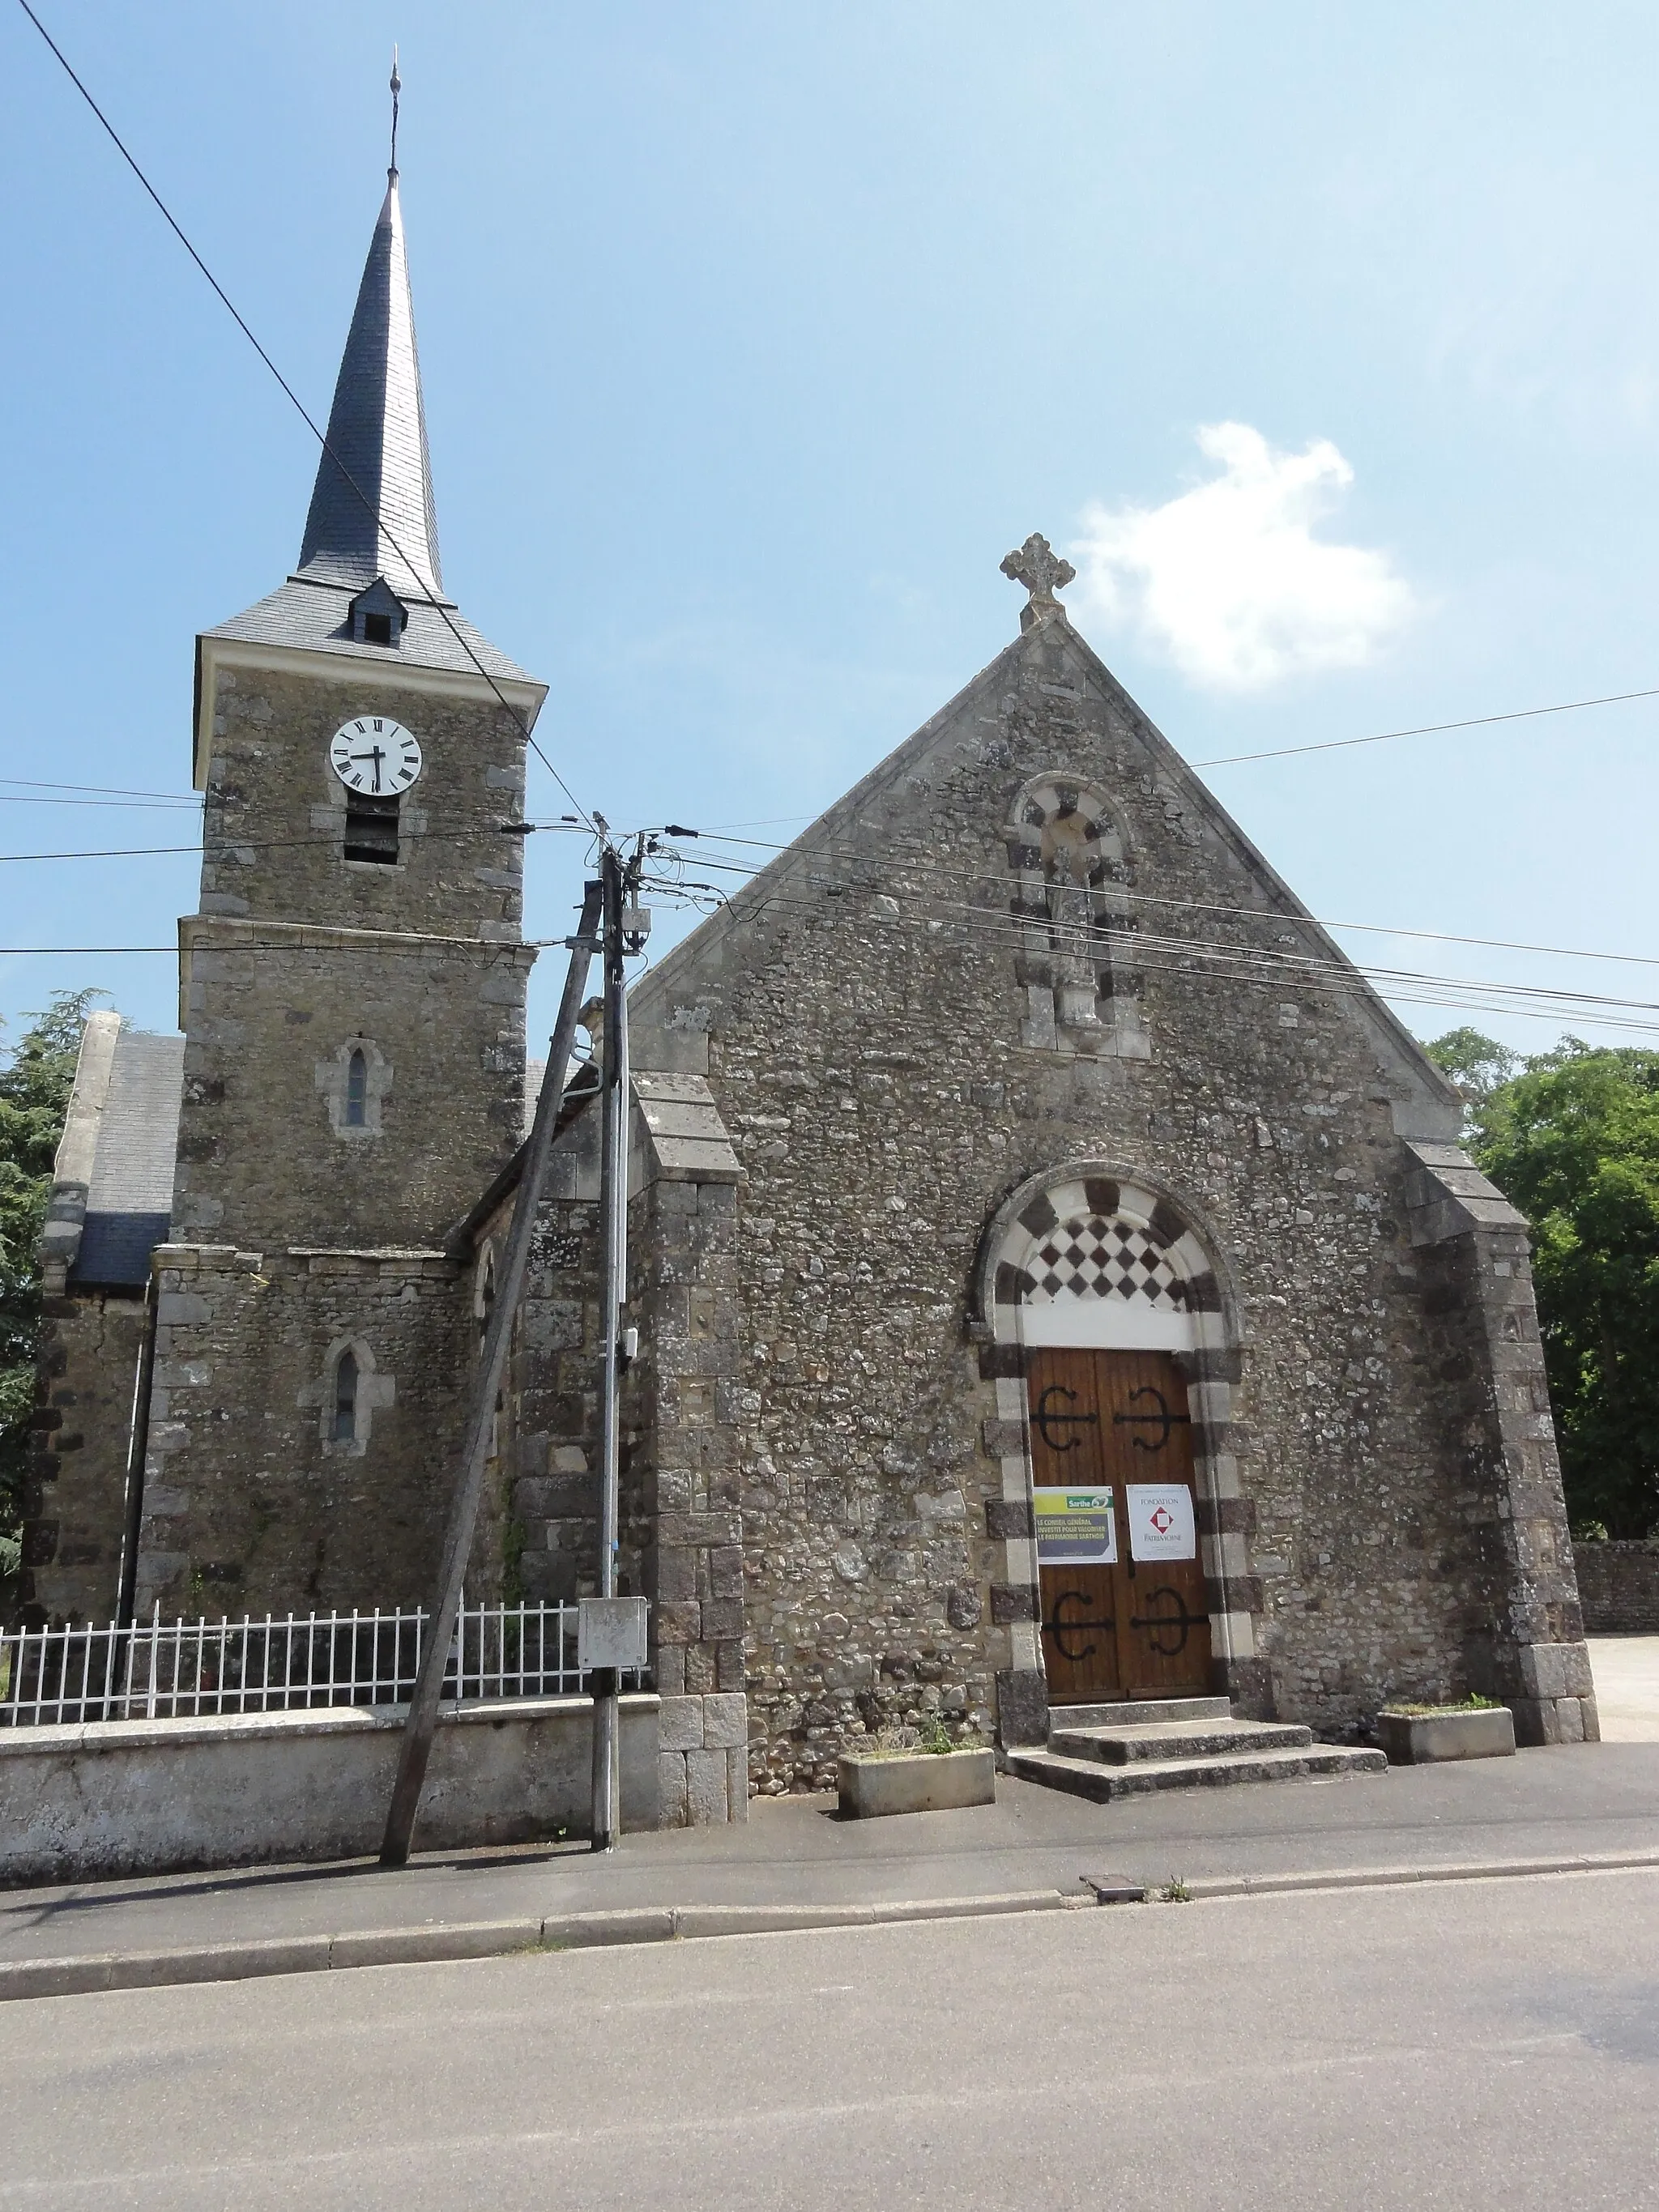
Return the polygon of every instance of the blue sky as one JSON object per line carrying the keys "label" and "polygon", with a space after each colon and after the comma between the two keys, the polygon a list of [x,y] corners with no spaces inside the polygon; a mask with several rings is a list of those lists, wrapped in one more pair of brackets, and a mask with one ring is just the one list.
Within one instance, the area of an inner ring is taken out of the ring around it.
{"label": "blue sky", "polygon": [[[323,415],[384,180],[387,58],[402,46],[404,192],[447,584],[483,631],[552,686],[538,734],[586,802],[617,819],[727,823],[811,815],[952,694],[1013,635],[1020,597],[997,564],[1032,529],[1073,550],[1078,623],[1176,745],[1194,761],[1659,685],[1659,324],[1653,266],[1659,16],[1644,6],[1182,4],[207,4],[39,0],[40,13],[292,382]],[[192,635],[271,589],[295,560],[316,457],[307,435],[16,9],[0,9],[0,244],[4,774],[187,793]],[[1339,921],[1659,956],[1650,910],[1658,701],[1209,773],[1213,788],[1316,913]],[[0,865],[0,944],[167,943],[196,896],[193,864],[179,856]],[[1396,968],[1659,1000],[1659,969],[1354,934],[1349,949]],[[173,1024],[169,957],[33,958],[0,957],[0,1009],[12,1020],[57,986],[96,983],[145,1026]],[[5,852],[189,843],[189,813],[21,803],[0,799]],[[569,841],[532,839],[529,931],[562,933],[580,865]],[[1424,1035],[1470,1018],[1525,1049],[1552,1043],[1561,1022],[1403,1004]],[[549,957],[532,1015],[545,1029],[556,982]],[[539,770],[532,811],[562,805]]]}

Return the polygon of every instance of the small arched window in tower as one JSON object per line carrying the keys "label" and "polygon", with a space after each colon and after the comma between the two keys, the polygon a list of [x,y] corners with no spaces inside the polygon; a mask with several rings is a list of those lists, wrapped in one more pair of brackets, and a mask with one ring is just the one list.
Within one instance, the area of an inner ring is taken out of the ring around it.
{"label": "small arched window in tower", "polygon": [[475,1292],[475,1313],[481,1350],[487,1334],[495,1295],[495,1261],[493,1243],[485,1247],[477,1279]]}
{"label": "small arched window in tower", "polygon": [[361,1048],[354,1048],[350,1054],[348,1065],[343,1118],[346,1127],[362,1127],[367,1125],[368,1086],[368,1066],[365,1054]]}
{"label": "small arched window in tower", "polygon": [[360,1370],[354,1353],[348,1348],[342,1352],[336,1368],[332,1437],[335,1442],[354,1442],[356,1435],[357,1407]]}

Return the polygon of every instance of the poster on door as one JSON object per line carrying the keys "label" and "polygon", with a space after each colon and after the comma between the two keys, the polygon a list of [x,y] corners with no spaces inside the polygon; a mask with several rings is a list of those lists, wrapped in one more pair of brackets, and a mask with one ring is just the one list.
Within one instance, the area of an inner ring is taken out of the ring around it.
{"label": "poster on door", "polygon": [[1133,1485],[1125,1486],[1131,1556],[1135,1561],[1191,1560],[1197,1555],[1192,1492],[1182,1484]]}
{"label": "poster on door", "polygon": [[1110,1486],[1078,1489],[1036,1486],[1033,1492],[1038,1565],[1114,1564],[1118,1559],[1112,1492]]}

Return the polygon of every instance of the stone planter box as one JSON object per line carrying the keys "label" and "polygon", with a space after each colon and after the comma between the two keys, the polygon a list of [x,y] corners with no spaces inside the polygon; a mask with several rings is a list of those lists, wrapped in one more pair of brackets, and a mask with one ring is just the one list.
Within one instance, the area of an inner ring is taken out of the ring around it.
{"label": "stone planter box", "polygon": [[860,1818],[932,1810],[951,1809],[994,1802],[994,1753],[989,1747],[938,1753],[923,1753],[880,1758],[842,1755],[838,1761],[839,1805],[843,1817]]}
{"label": "stone planter box", "polygon": [[1420,1714],[1382,1711],[1378,1717],[1382,1745],[1391,1764],[1413,1764],[1515,1755],[1516,1747],[1513,1717],[1506,1707]]}

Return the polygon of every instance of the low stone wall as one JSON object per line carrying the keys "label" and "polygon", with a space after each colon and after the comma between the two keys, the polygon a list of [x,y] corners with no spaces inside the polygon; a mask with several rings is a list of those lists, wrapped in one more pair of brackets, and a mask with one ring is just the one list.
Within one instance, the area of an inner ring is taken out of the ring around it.
{"label": "low stone wall", "polygon": [[1575,1544],[1574,1550],[1585,1632],[1588,1635],[1659,1634],[1659,1541],[1586,1541]]}
{"label": "low stone wall", "polygon": [[[359,1857],[377,1852],[400,1743],[403,1716],[353,1708],[0,1730],[0,1887],[259,1863]],[[422,1851],[514,1844],[590,1831],[592,1700],[561,1698],[502,1702],[442,1716],[414,1840]],[[659,1826],[659,1698],[643,1693],[621,1698],[622,1824],[626,1832]]]}

